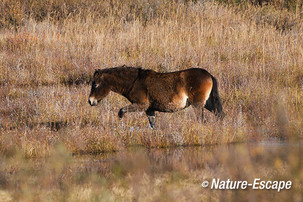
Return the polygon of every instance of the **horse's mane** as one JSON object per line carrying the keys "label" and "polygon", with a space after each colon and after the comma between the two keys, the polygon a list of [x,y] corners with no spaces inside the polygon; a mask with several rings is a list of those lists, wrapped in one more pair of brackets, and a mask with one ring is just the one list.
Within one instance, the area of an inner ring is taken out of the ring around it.
{"label": "horse's mane", "polygon": [[142,70],[142,68],[140,67],[134,67],[123,65],[121,66],[115,67],[102,69],[98,69],[94,72],[97,73],[95,72],[102,73],[110,73],[119,72],[123,71],[121,72],[130,71],[137,71],[135,72]]}

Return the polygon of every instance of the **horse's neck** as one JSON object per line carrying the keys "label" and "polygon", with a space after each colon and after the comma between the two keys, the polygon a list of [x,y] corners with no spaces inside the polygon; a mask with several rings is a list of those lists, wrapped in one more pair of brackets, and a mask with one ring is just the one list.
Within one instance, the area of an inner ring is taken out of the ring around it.
{"label": "horse's neck", "polygon": [[107,82],[110,86],[112,91],[122,95],[124,95],[128,93],[132,87],[135,80],[137,79],[138,75],[138,71],[136,70],[137,71],[131,70],[133,71],[124,70],[126,71],[120,70],[119,71],[110,73],[109,72]]}

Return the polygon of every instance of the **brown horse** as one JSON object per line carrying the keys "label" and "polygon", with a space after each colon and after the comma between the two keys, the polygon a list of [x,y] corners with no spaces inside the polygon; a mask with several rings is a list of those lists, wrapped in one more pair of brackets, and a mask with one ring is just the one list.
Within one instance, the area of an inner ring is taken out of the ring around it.
{"label": "brown horse", "polygon": [[174,112],[185,108],[192,105],[199,120],[205,120],[204,115],[204,107],[215,114],[219,118],[223,118],[224,114],[218,92],[217,81],[210,73],[203,69],[195,68],[179,71],[167,73],[159,73],[152,70],[148,70],[132,67],[128,67],[124,65],[124,66],[99,70],[96,70],[93,76],[91,91],[88,101],[91,106],[94,106],[112,91],[122,95],[128,99],[131,103],[130,105],[124,107],[119,110],[118,115],[121,119],[126,112],[145,111],[151,127],[155,127],[155,111],[164,112]]}

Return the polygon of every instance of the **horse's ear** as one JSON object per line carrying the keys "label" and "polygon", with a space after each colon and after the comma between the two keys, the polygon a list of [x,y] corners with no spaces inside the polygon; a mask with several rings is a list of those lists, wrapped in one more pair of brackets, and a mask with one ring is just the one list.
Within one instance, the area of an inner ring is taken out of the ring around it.
{"label": "horse's ear", "polygon": [[92,78],[91,76],[87,82],[88,85],[91,85],[93,80],[93,76]]}
{"label": "horse's ear", "polygon": [[96,69],[94,73],[93,77],[98,76],[101,74],[100,71],[101,70]]}

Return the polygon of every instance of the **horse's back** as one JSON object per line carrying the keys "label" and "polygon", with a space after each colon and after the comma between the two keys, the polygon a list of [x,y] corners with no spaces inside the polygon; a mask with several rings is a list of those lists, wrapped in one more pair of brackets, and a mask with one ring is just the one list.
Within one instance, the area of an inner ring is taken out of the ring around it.
{"label": "horse's back", "polygon": [[193,68],[191,69],[183,70],[183,72],[185,76],[186,82],[191,84],[196,85],[204,82],[210,80],[212,80],[212,77],[210,73],[204,69],[198,68]]}

